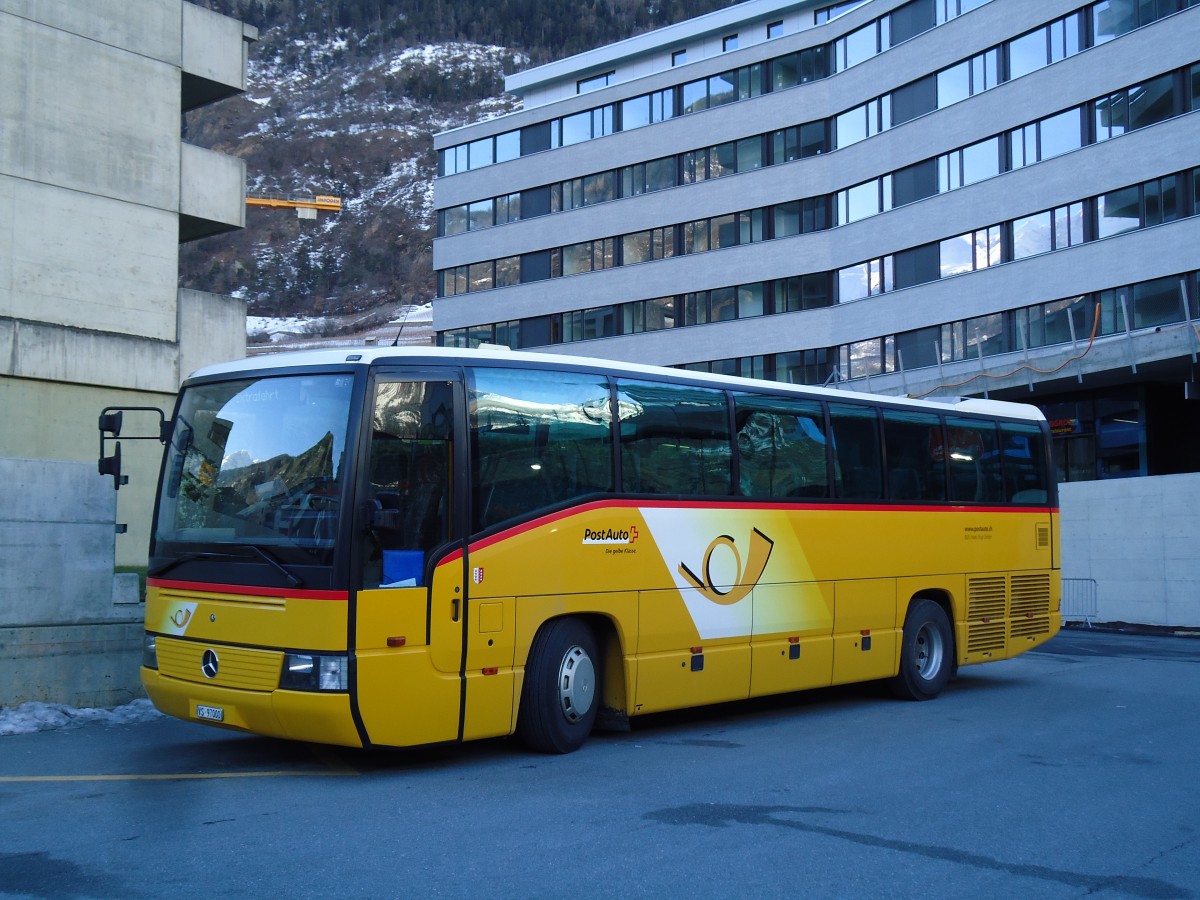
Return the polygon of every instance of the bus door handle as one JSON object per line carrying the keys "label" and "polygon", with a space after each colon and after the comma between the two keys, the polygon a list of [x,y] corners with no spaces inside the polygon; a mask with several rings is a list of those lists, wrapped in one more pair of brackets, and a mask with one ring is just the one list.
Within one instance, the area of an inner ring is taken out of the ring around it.
{"label": "bus door handle", "polygon": [[456,597],[452,599],[452,621],[457,623],[459,620],[459,602],[460,604],[459,598]]}

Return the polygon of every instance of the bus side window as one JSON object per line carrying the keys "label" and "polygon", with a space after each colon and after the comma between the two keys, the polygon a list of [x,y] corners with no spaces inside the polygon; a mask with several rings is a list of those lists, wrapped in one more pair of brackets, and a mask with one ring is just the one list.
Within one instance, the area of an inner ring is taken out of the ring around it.
{"label": "bus side window", "polygon": [[888,498],[895,500],[937,501],[946,499],[946,476],[945,445],[940,417],[928,414],[886,409],[883,413],[887,475]]}
{"label": "bus side window", "polygon": [[732,454],[725,394],[721,391],[691,386],[621,380],[618,385],[623,490],[627,492],[692,495],[728,495],[731,491],[731,470]]}
{"label": "bus side window", "polygon": [[949,488],[949,499],[953,501],[996,502],[1005,500],[997,429],[995,423],[969,419],[947,418],[947,448],[950,473]]}
{"label": "bus side window", "polygon": [[586,494],[611,491],[613,466],[610,399],[607,379],[601,376],[553,371],[481,368],[474,370],[471,403],[473,529],[480,530]]}
{"label": "bus side window", "polygon": [[1050,495],[1050,488],[1047,472],[1045,443],[1042,431],[1036,426],[1012,423],[1000,423],[1002,445],[1004,500],[1017,503],[1047,503]]}
{"label": "bus side window", "polygon": [[746,394],[734,394],[739,464],[739,493],[745,496],[788,498],[823,498],[829,495],[827,452],[824,417],[818,401]]}
{"label": "bus side window", "polygon": [[848,499],[882,499],[882,474],[881,443],[878,420],[875,408],[849,404],[831,403],[829,407],[834,453],[836,491],[838,497]]}

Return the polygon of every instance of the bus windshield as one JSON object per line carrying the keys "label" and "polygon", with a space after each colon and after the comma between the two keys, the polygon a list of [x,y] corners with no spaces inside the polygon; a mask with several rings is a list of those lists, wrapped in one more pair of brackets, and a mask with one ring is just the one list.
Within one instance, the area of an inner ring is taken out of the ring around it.
{"label": "bus windshield", "polygon": [[212,544],[269,549],[270,558],[312,564],[329,564],[336,536],[353,377],[343,373],[252,378],[188,386],[181,399],[165,462],[151,555],[159,562],[216,549]]}

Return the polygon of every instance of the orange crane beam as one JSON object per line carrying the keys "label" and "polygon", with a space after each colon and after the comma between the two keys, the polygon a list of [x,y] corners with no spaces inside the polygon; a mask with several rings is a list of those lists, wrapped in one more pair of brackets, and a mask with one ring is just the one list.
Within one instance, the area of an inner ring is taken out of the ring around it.
{"label": "orange crane beam", "polygon": [[340,197],[325,195],[306,196],[302,195],[283,195],[272,194],[268,195],[246,195],[246,202],[247,206],[262,206],[276,208],[289,208],[334,211],[340,211],[342,207],[342,201]]}

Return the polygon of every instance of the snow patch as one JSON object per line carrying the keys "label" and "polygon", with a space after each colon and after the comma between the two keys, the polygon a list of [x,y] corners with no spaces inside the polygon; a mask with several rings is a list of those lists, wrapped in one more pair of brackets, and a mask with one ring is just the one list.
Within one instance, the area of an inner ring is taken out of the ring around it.
{"label": "snow patch", "polygon": [[310,334],[326,323],[325,317],[274,317],[246,316],[246,323],[247,336],[264,332],[271,335],[272,340],[279,340],[285,337]]}
{"label": "snow patch", "polygon": [[15,707],[0,707],[0,735],[25,734],[58,729],[75,727],[92,722],[99,722],[110,725],[132,724],[161,718],[163,714],[157,711],[148,699],[140,699],[114,709],[74,708],[61,704],[30,701]]}

